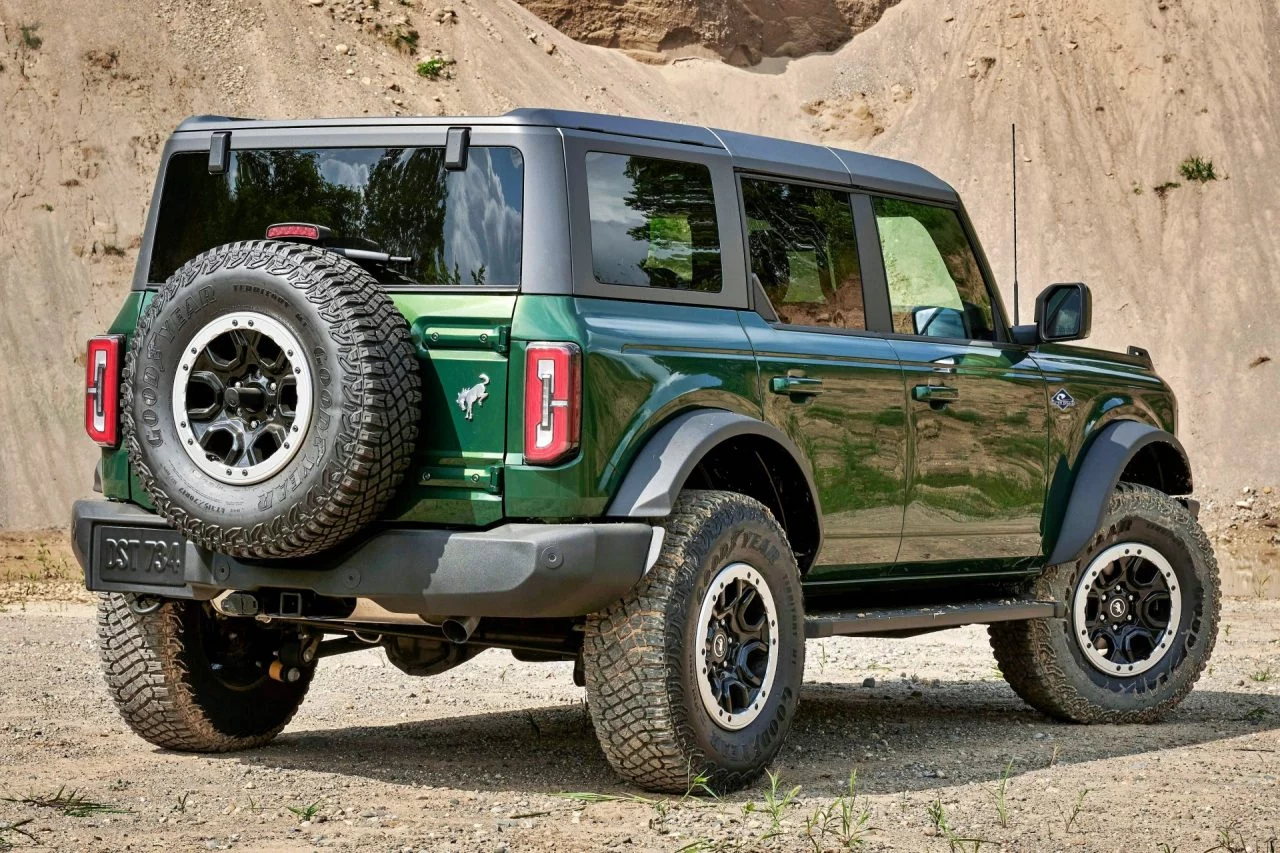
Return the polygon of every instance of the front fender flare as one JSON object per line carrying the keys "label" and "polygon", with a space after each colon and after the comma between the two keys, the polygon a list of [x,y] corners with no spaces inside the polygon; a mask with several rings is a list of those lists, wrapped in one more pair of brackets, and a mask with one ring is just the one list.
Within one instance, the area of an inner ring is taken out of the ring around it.
{"label": "front fender flare", "polygon": [[1186,465],[1187,456],[1178,439],[1170,433],[1139,421],[1121,420],[1105,426],[1088,446],[1079,465],[1056,537],[1049,552],[1048,565],[1068,562],[1077,558],[1098,530],[1110,498],[1130,461],[1145,447],[1157,443],[1170,444]]}
{"label": "front fender flare", "polygon": [[709,451],[722,442],[742,435],[754,435],[771,440],[788,452],[804,476],[819,519],[821,515],[817,489],[809,466],[791,439],[776,427],[745,415],[723,410],[701,410],[682,414],[667,422],[652,435],[634,459],[606,512],[606,516],[618,518],[660,518],[669,515],[683,486],[697,465]]}

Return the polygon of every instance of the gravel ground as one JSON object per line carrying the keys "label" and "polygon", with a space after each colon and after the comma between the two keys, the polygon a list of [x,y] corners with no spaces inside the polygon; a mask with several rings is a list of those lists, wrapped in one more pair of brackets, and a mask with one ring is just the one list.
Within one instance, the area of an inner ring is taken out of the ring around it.
{"label": "gravel ground", "polygon": [[[779,800],[798,785],[794,798],[770,815],[766,783],[719,801],[703,798],[646,799],[614,778],[596,745],[584,703],[567,664],[524,664],[494,650],[449,673],[425,680],[404,676],[376,650],[325,660],[299,716],[273,746],[252,752],[212,757],[159,752],[127,731],[107,698],[97,663],[93,610],[82,603],[29,603],[0,614],[0,796],[18,799],[65,790],[128,812],[71,817],[59,809],[0,800],[0,850],[233,850],[522,851],[828,850],[1005,851],[1274,851],[1280,827],[1280,602],[1230,600],[1211,668],[1189,699],[1164,724],[1132,727],[1058,725],[1023,705],[1000,678],[980,627],[905,640],[837,639],[811,644],[801,714],[776,766]],[[21,820],[31,838],[2,827]],[[856,769],[856,796],[841,799]]]}

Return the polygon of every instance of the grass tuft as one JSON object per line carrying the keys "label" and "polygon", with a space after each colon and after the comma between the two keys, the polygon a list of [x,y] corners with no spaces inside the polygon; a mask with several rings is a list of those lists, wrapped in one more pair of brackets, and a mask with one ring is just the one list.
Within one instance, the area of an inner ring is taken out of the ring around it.
{"label": "grass tuft", "polygon": [[398,27],[386,37],[387,43],[396,51],[403,54],[411,54],[417,51],[420,37],[418,31],[414,29]]}
{"label": "grass tuft", "polygon": [[19,798],[1,797],[2,801],[37,807],[48,808],[62,811],[66,817],[89,817],[101,814],[131,814],[129,810],[114,804],[97,802],[88,799],[76,789],[67,790],[66,786],[62,786],[54,794],[32,794]]}
{"label": "grass tuft", "polygon": [[1179,166],[1179,171],[1184,180],[1203,183],[1218,179],[1213,162],[1198,156],[1192,156],[1183,161]]}
{"label": "grass tuft", "polygon": [[286,808],[303,822],[311,821],[312,819],[320,810],[321,802],[318,800],[305,806],[296,807],[294,806],[287,806]]}
{"label": "grass tuft", "polygon": [[442,57],[435,57],[418,63],[416,67],[416,73],[420,76],[428,79],[435,80],[449,76],[448,71],[448,66],[453,63]]}
{"label": "grass tuft", "polygon": [[39,23],[19,24],[20,35],[23,46],[30,50],[37,50],[43,45],[43,39],[38,33],[41,26]]}

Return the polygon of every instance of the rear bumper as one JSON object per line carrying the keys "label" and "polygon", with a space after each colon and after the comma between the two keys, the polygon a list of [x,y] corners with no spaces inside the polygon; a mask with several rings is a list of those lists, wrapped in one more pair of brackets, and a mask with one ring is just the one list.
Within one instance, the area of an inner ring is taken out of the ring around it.
{"label": "rear bumper", "polygon": [[333,598],[368,598],[391,612],[448,616],[522,617],[530,618],[580,616],[600,610],[625,595],[647,571],[662,529],[638,523],[552,524],[506,524],[484,531],[402,528],[378,530],[342,551],[288,561],[246,561],[202,549],[179,538],[169,551],[164,584],[153,583],[157,576],[142,571],[126,582],[103,579],[105,539],[94,532],[105,525],[115,537],[123,530],[145,542],[149,531],[175,535],[162,518],[130,504],[100,500],[82,500],[73,505],[72,544],[90,590],[150,594],[164,597],[209,600],[224,591],[295,590]]}

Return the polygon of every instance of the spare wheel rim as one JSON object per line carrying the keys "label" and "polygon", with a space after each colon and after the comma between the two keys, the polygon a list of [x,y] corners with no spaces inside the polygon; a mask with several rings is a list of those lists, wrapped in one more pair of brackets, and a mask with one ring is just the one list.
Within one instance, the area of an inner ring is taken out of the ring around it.
{"label": "spare wheel rim", "polygon": [[314,383],[301,343],[291,330],[267,315],[252,310],[225,314],[201,328],[183,350],[173,385],[172,404],[174,423],[185,452],[201,471],[218,482],[239,485],[257,484],[277,474],[298,455],[311,421]]}

